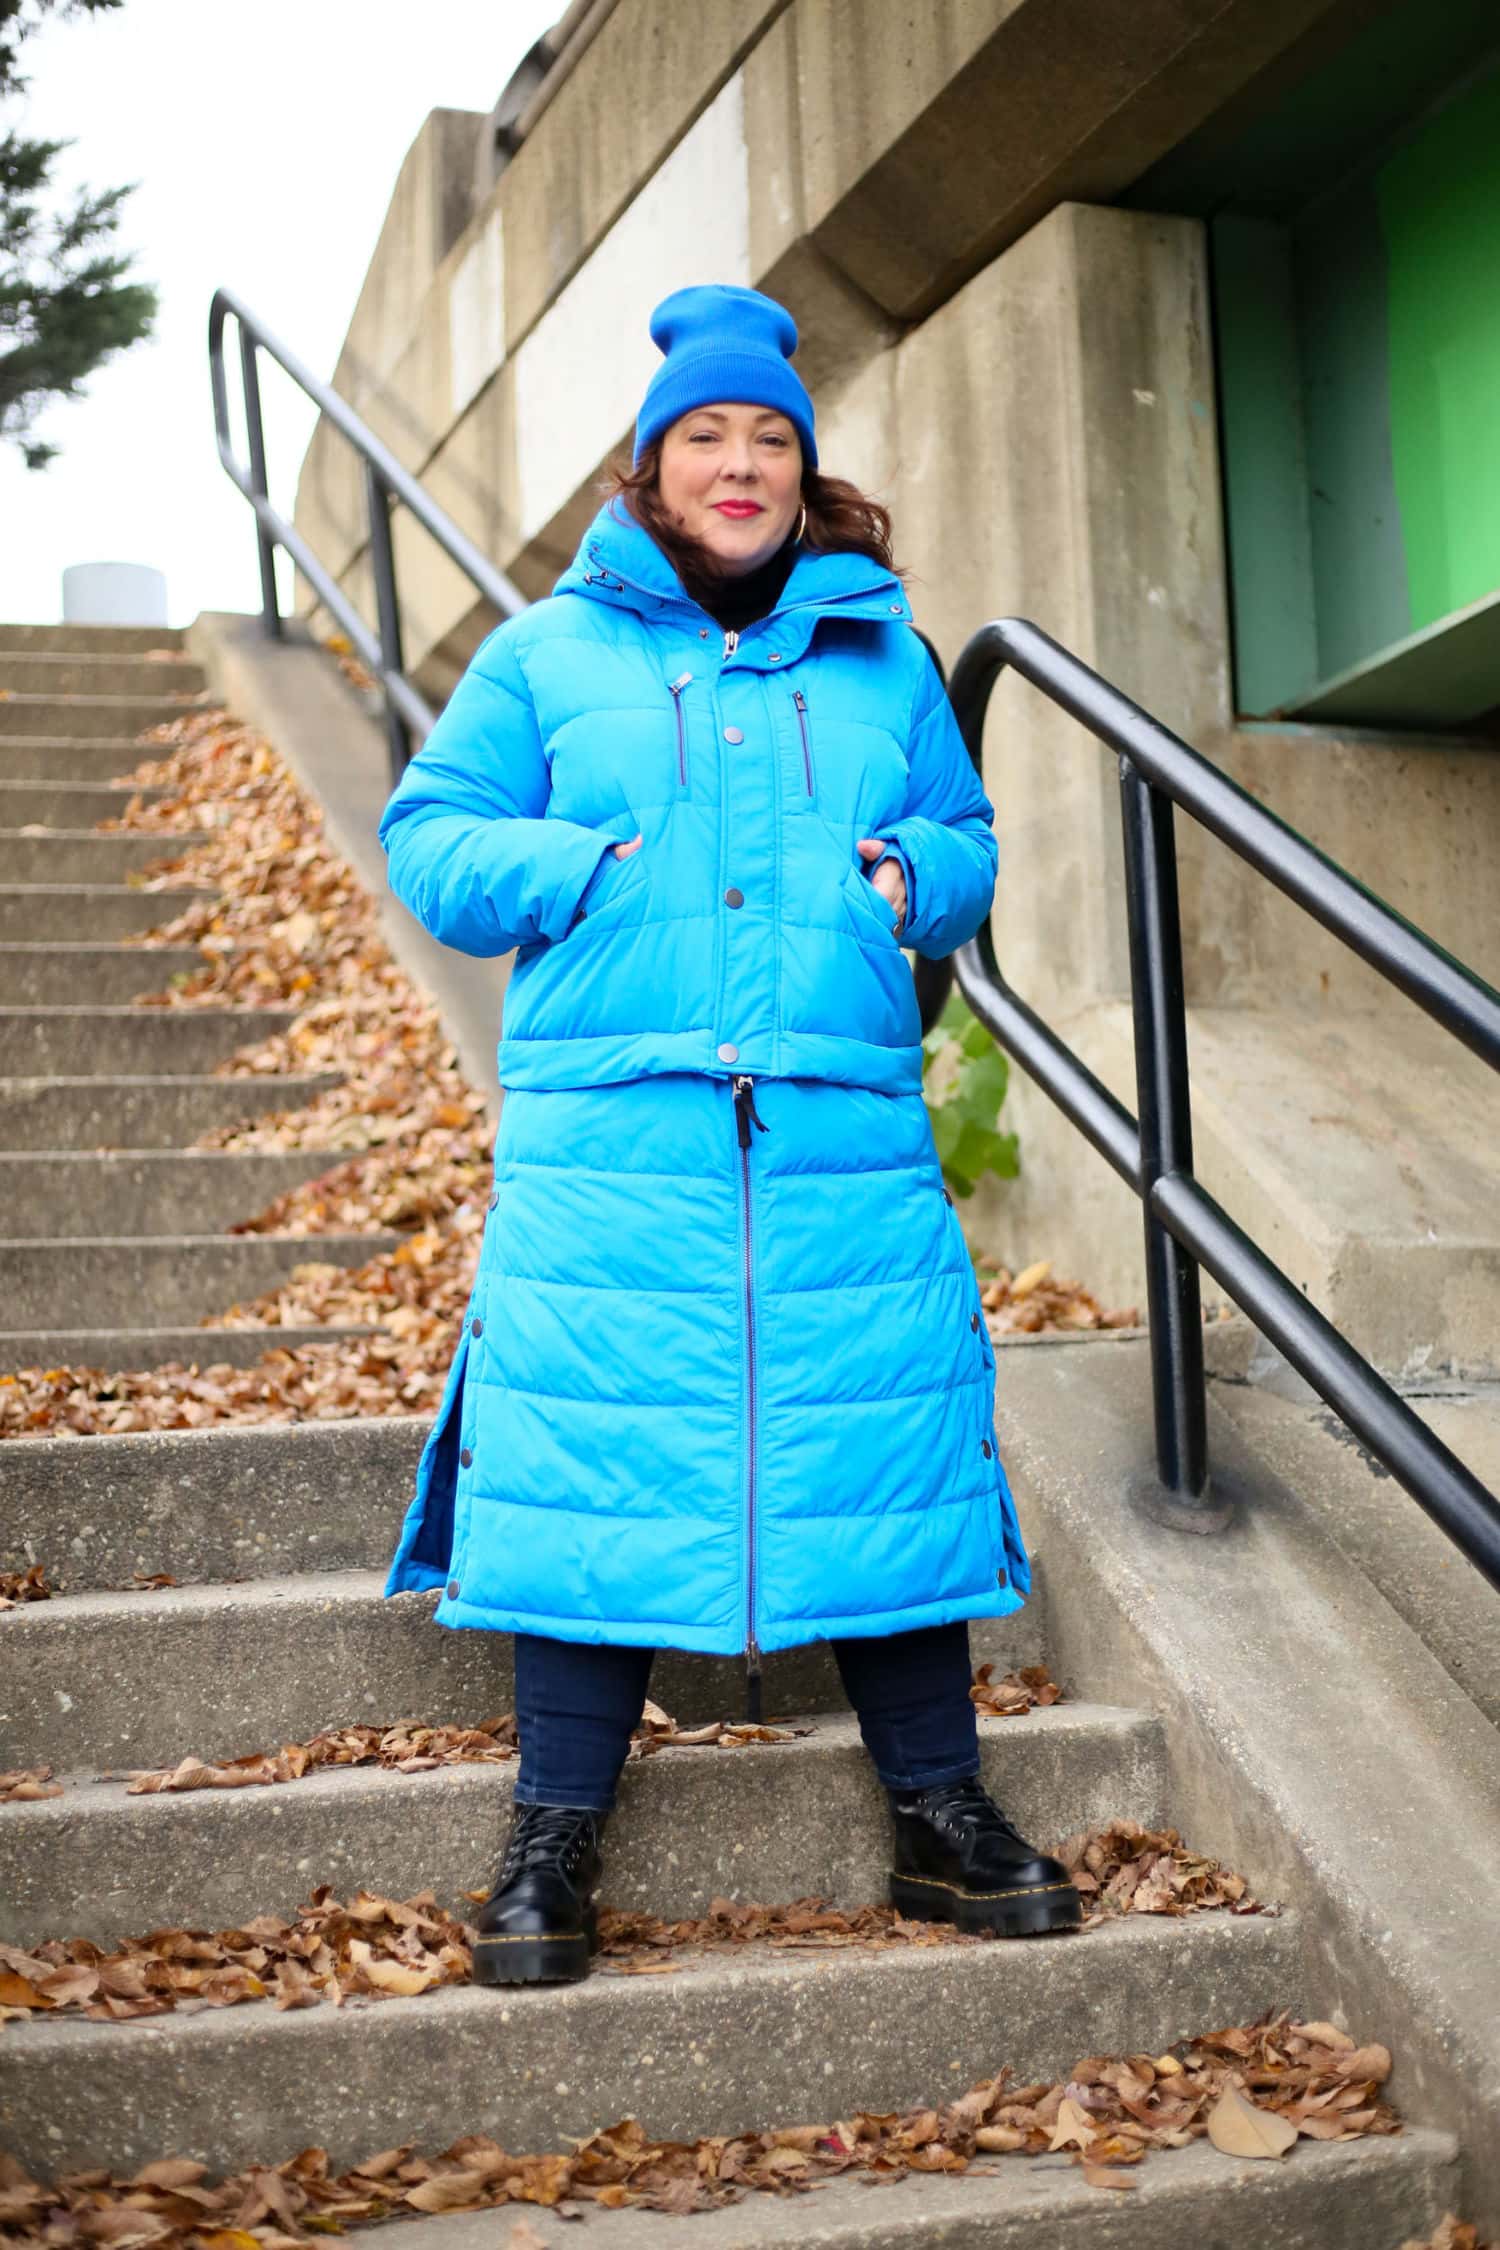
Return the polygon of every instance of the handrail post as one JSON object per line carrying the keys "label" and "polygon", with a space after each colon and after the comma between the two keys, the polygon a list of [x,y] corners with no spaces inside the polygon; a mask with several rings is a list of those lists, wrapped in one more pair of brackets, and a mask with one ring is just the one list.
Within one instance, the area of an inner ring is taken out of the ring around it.
{"label": "handrail post", "polygon": [[364,468],[371,558],[374,577],[382,665],[385,718],[393,786],[399,783],[412,754],[409,729],[390,692],[389,680],[404,673],[401,625],[397,598],[389,497],[386,486],[375,464],[366,458]]}
{"label": "handrail post", "polygon": [[1119,754],[1134,1033],[1141,1177],[1157,1474],[1142,1484],[1136,1496],[1149,1515],[1176,1528],[1209,1532],[1223,1528],[1230,1516],[1228,1504],[1213,1495],[1207,1455],[1205,1378],[1198,1264],[1167,1230],[1153,1204],[1158,1181],[1192,1174],[1191,1117],[1181,933],[1172,803]]}
{"label": "handrail post", "polygon": [[[264,435],[256,355],[256,340],[243,321],[238,325],[251,479],[255,498],[263,502],[269,499]],[[275,578],[275,546],[257,510],[257,540],[264,630],[270,639],[284,638]]]}

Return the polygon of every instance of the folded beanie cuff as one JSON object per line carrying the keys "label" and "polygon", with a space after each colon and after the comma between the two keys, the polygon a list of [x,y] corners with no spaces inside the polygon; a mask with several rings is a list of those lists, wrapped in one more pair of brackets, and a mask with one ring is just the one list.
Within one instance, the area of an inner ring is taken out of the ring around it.
{"label": "folded beanie cuff", "polygon": [[665,358],[649,384],[636,424],[634,459],[637,464],[647,446],[684,414],[699,406],[735,402],[766,406],[784,413],[797,430],[806,467],[818,466],[812,402],[799,376],[784,357],[727,342],[684,354],[678,351]]}

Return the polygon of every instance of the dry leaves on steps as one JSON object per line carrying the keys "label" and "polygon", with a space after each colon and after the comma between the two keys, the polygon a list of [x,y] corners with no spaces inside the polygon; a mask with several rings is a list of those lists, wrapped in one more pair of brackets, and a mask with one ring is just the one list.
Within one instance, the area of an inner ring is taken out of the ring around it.
{"label": "dry leaves on steps", "polygon": [[8,1610],[23,1602],[52,1599],[54,1590],[47,1581],[42,1564],[34,1564],[17,1571],[0,1571],[0,1611]]}
{"label": "dry leaves on steps", "polygon": [[63,1784],[52,1779],[51,1765],[43,1764],[31,1768],[0,1771],[0,1804],[55,1797],[64,1793]]}
{"label": "dry leaves on steps", "polygon": [[[0,2202],[9,2242],[38,2245],[111,2240],[124,2231],[167,2250],[193,2243],[205,2250],[274,2250],[391,2215],[528,2203],[577,2219],[590,2204],[686,2214],[721,2208],[757,2191],[787,2197],[842,2176],[879,2184],[926,2173],[985,2175],[1012,2156],[1067,2155],[1099,2189],[1122,2189],[1147,2156],[1201,2139],[1226,2087],[1233,2085],[1257,2111],[1288,2116],[1316,2101],[1342,2118],[1341,2138],[1400,2131],[1399,2120],[1356,2069],[1357,2059],[1383,2050],[1331,2045],[1284,2013],[1179,2045],[1171,2054],[1086,2058],[1064,2082],[1014,2085],[1006,2067],[947,2104],[682,2141],[654,2141],[633,2116],[593,2133],[565,2154],[512,2155],[484,2134],[468,2134],[430,2158],[406,2144],[332,2177],[324,2149],[306,2148],[274,2169],[256,2166],[214,2185],[202,2164],[168,2158],[120,2181],[101,2168],[39,2185],[13,2159],[0,2154]],[[1440,2231],[1430,2243],[1406,2250],[1482,2250],[1470,2230]],[[1059,2123],[1083,2118],[1059,2147]]]}
{"label": "dry leaves on steps", "polygon": [[1024,1715],[1029,1709],[1051,1707],[1063,1700],[1063,1690],[1053,1681],[1044,1665],[1034,1665],[1011,1671],[995,1680],[993,1663],[985,1662],[975,1672],[969,1695],[980,1714],[1007,1717]]}

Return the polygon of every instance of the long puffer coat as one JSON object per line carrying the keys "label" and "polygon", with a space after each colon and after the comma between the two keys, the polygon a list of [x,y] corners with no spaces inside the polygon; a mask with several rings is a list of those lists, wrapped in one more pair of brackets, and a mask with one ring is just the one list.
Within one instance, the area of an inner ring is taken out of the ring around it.
{"label": "long puffer coat", "polygon": [[[470,955],[516,954],[504,1005],[495,1183],[472,1296],[385,1590],[442,1587],[438,1623],[750,1655],[832,1635],[875,1634],[1018,1608],[1031,1579],[993,1424],[994,1353],[922,1096],[919,1010],[903,946],[937,957],[971,937],[990,907],[996,864],[993,816],[897,577],[855,553],[800,555],[772,612],[736,635],[695,604],[645,528],[617,500],[601,507],[555,591],[485,639],[381,817],[392,889],[432,934]],[[879,835],[905,874],[908,914],[899,937],[854,839]],[[639,833],[645,841],[622,861],[610,847]]]}

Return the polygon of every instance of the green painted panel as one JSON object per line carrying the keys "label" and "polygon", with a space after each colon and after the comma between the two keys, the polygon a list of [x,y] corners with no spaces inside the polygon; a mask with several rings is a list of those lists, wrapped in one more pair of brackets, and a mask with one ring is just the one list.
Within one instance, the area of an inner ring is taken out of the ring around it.
{"label": "green painted panel", "polygon": [[1413,627],[1421,628],[1500,589],[1500,73],[1496,71],[1455,99],[1380,167],[1374,182],[1387,256],[1390,424],[1394,473],[1404,535]]}

